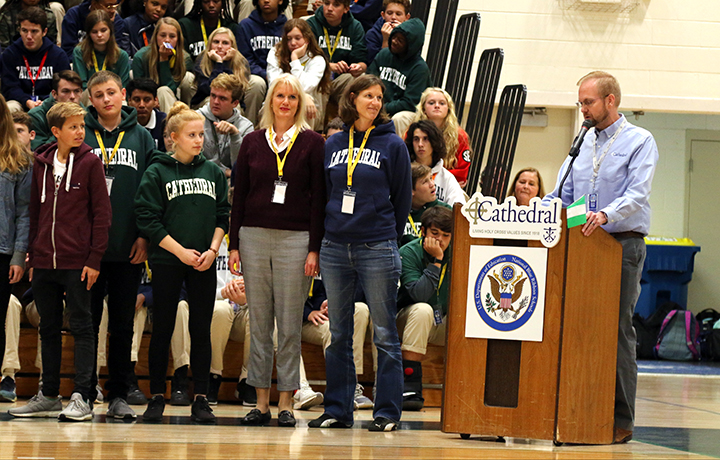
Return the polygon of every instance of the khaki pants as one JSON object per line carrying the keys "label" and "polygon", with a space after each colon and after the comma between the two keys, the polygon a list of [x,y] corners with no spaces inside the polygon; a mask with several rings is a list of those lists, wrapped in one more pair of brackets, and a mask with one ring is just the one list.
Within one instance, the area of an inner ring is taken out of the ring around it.
{"label": "khaki pants", "polygon": [[[189,307],[186,301],[179,301],[174,331],[171,340],[171,350],[173,357],[173,368],[176,369],[190,364],[190,351],[189,320]],[[143,333],[144,331],[151,332],[152,326],[147,320],[147,308],[143,306],[137,310],[135,314],[134,329],[131,353],[131,361],[138,362],[138,353]]]}
{"label": "khaki pants", "polygon": [[249,83],[244,98],[245,109],[242,115],[255,125],[256,127],[260,118],[259,114],[265,99],[268,87],[267,82],[262,77],[255,75],[250,75]]}
{"label": "khaki pants", "polygon": [[224,367],[223,360],[228,340],[232,340],[238,342],[243,342],[243,364],[239,380],[247,377],[247,364],[249,360],[250,352],[250,335],[249,312],[249,308],[241,308],[236,313],[230,303],[224,300],[216,300],[215,302],[211,327],[211,335],[212,357],[210,371],[211,373],[221,375]]}
{"label": "khaki pants", "polygon": [[405,134],[408,128],[412,123],[415,118],[416,114],[415,112],[407,111],[401,111],[392,116],[392,121],[394,122],[397,135],[404,139],[405,138]]}
{"label": "khaki pants", "polygon": [[402,343],[401,350],[413,352],[421,354],[426,354],[428,342],[439,346],[445,344],[447,317],[443,317],[443,322],[439,325],[435,325],[433,309],[428,303],[417,303],[401,309],[398,314],[397,319],[397,324]]}
{"label": "khaki pants", "polygon": [[10,297],[6,318],[5,329],[6,336],[5,353],[2,363],[2,377],[9,376],[14,379],[15,373],[21,370],[18,351],[19,347],[20,320],[22,307],[20,302],[13,294]]}
{"label": "khaki pants", "polygon": [[179,100],[189,105],[193,95],[196,91],[196,87],[194,87],[194,75],[191,70],[187,71],[184,77],[180,83],[176,92],[165,86],[158,87],[157,95],[159,103],[159,110],[168,114],[174,103]]}

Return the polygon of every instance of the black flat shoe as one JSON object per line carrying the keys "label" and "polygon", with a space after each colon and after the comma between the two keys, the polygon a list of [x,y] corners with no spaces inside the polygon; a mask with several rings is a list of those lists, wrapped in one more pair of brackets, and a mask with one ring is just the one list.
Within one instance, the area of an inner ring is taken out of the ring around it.
{"label": "black flat shoe", "polygon": [[252,409],[246,416],[241,419],[241,424],[248,426],[263,426],[268,424],[272,418],[271,413],[269,410],[265,413],[261,413],[259,409]]}
{"label": "black flat shoe", "polygon": [[296,427],[296,420],[292,412],[286,410],[282,410],[278,415],[278,426],[283,427]]}

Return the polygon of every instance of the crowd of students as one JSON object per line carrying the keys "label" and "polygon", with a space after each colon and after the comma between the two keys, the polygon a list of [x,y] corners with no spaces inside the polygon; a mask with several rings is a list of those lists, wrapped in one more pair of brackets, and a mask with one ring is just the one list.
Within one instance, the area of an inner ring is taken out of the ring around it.
{"label": "crowd of students", "polygon": [[[190,405],[196,422],[215,422],[210,405],[217,404],[227,340],[245,342],[236,397],[253,408],[241,421],[247,425],[266,425],[270,420],[270,390],[273,361],[277,366],[278,426],[296,426],[294,411],[325,403],[324,412],[310,427],[351,427],[354,409],[375,409],[370,431],[396,430],[402,411],[423,408],[421,363],[428,343],[443,343],[446,320],[453,204],[467,200],[463,191],[472,157],[467,134],[460,128],[450,94],[430,82],[428,69],[421,55],[426,26],[409,15],[409,0],[322,0],[310,19],[288,19],[289,0],[242,0],[232,12],[227,0],[197,0],[178,21],[169,0],[146,0],[138,12],[107,0],[89,0],[67,10],[58,39],[52,35],[56,6],[10,1],[0,11],[2,94],[0,101],[0,184],[4,221],[0,230],[0,269],[10,273],[0,284],[0,315],[7,316],[9,343],[16,342],[19,301],[10,298],[10,287],[27,273],[39,319],[43,367],[40,391],[26,404],[9,410],[16,417],[58,416],[62,420],[90,420],[94,402],[104,397],[98,384],[98,337],[108,333],[107,416],[134,420],[133,404],[148,404],[143,416],[146,421],[162,420],[169,348],[175,360],[170,404]],[[300,353],[301,340],[324,346],[328,389],[324,396],[308,386]],[[60,334],[65,326],[75,335],[75,387],[64,409],[59,398]],[[150,399],[139,390],[134,372],[141,334],[152,330],[149,353]],[[366,335],[373,337],[375,378],[372,401],[359,383]],[[0,384],[0,399],[15,401],[14,373],[19,367],[7,351]],[[539,192],[537,170],[522,170],[511,189],[517,198]],[[192,370],[192,401],[188,385],[188,369]],[[237,22],[239,10],[248,16]]]}

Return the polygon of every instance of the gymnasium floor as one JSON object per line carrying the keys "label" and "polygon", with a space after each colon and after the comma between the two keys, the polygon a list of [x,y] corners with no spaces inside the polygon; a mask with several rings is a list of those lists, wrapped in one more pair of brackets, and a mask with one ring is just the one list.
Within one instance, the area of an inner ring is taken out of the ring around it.
{"label": "gymnasium floor", "polygon": [[[296,412],[298,428],[284,429],[276,427],[248,428],[239,426],[239,420],[249,409],[238,405],[222,404],[217,407],[218,426],[197,426],[189,421],[189,407],[167,407],[163,424],[128,423],[105,420],[106,405],[96,406],[93,423],[59,423],[54,420],[17,420],[5,415],[0,416],[0,458],[23,459],[80,459],[87,458],[110,459],[148,458],[269,459],[300,458],[325,459],[447,459],[505,459],[685,459],[720,458],[720,368],[692,367],[688,368],[641,363],[637,404],[637,425],[633,441],[625,445],[605,446],[554,446],[551,442],[508,438],[503,442],[477,436],[463,441],[458,435],[440,432],[440,410],[435,408],[416,413],[405,413],[400,431],[390,433],[371,433],[366,430],[372,411],[356,411],[356,426],[348,430],[319,430],[307,428],[307,422],[321,413],[321,408]],[[0,411],[5,412],[12,404],[0,404]],[[136,406],[135,410],[141,414],[144,408]],[[704,376],[698,373],[708,369]]]}

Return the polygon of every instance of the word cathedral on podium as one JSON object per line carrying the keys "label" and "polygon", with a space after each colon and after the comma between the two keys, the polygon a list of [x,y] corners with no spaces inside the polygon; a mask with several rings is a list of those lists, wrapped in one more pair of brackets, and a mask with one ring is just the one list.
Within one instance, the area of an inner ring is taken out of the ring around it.
{"label": "word cathedral on podium", "polygon": [[544,206],[537,197],[527,206],[518,206],[513,196],[499,204],[492,198],[476,193],[465,206],[455,204],[451,284],[448,315],[446,369],[443,396],[442,431],[454,433],[553,440],[557,443],[610,444],[613,439],[614,407],[618,320],[622,248],[616,240],[600,228],[589,237],[583,236],[579,227],[567,229],[560,199]]}

